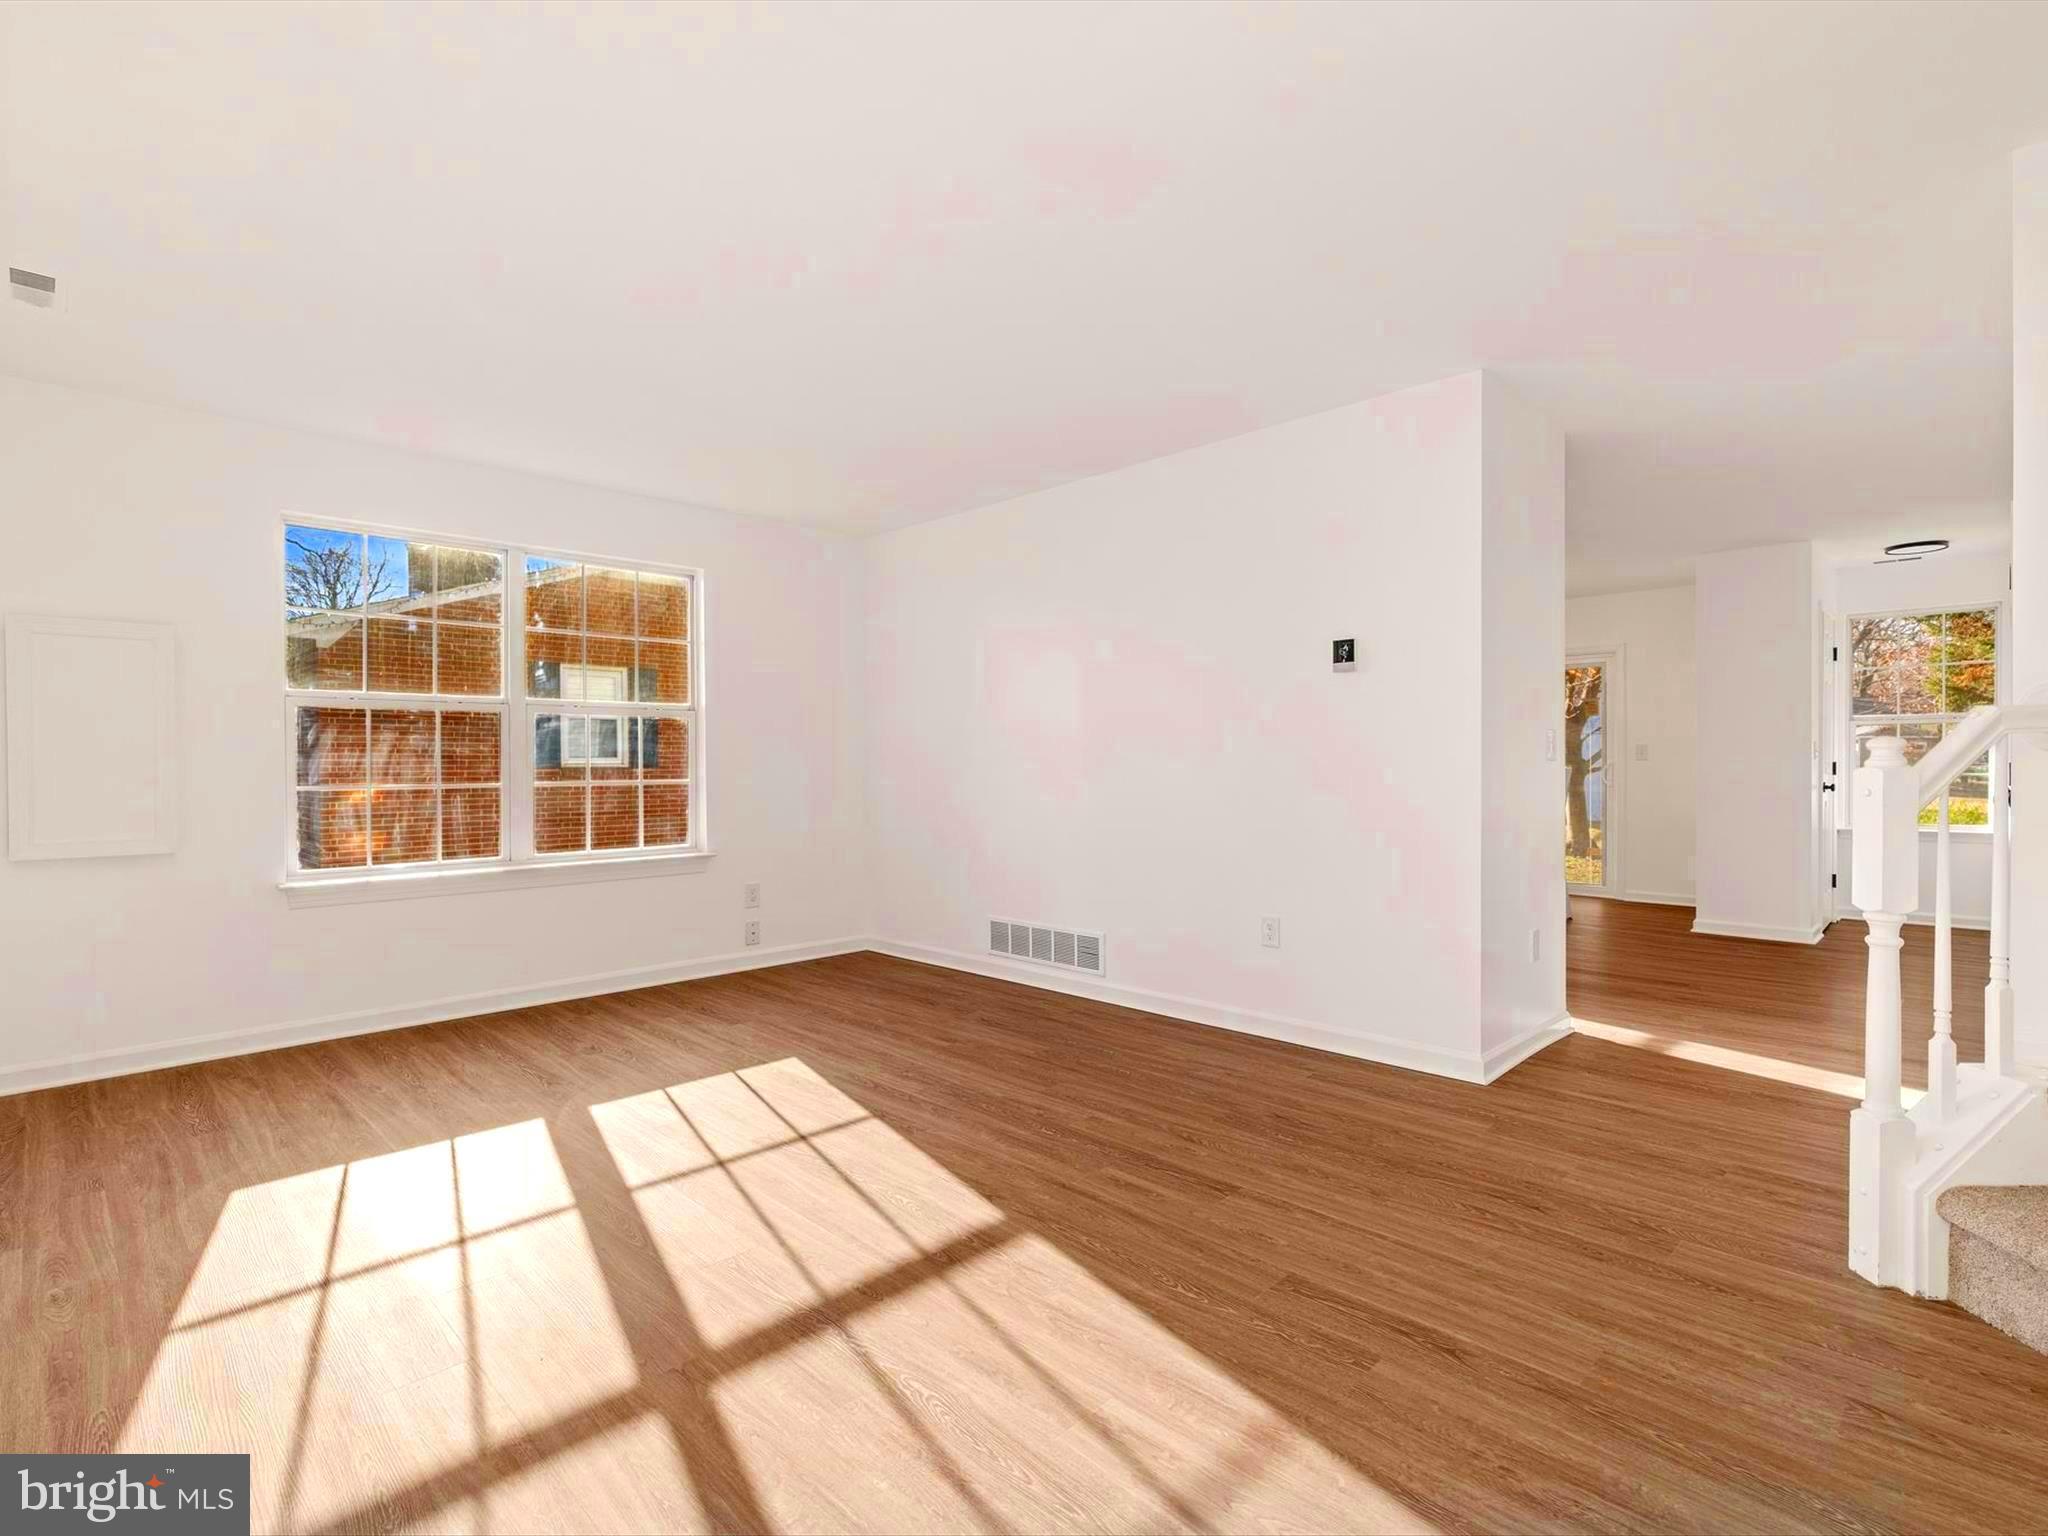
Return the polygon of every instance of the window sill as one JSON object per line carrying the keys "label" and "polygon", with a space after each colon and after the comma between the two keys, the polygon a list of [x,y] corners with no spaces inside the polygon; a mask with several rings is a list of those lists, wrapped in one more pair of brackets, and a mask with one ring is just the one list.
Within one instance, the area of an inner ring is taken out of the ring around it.
{"label": "window sill", "polygon": [[714,855],[707,849],[679,853],[494,866],[472,869],[448,869],[327,878],[292,878],[279,883],[289,906],[296,909],[437,896],[513,890],[671,876],[701,872]]}

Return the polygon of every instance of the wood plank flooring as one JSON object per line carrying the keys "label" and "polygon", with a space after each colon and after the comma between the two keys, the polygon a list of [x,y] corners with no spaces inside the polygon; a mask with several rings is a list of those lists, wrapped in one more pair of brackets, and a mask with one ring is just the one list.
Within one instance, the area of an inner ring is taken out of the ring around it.
{"label": "wood plank flooring", "polygon": [[[1861,1097],[1866,926],[1857,918],[1836,922],[1813,947],[1692,935],[1693,909],[1573,898],[1568,933],[1568,1005],[1576,1018],[1651,1036],[1651,1048],[1689,1044],[1709,1046],[1718,1061],[1740,1052],[1756,1061],[1734,1063],[1735,1071],[1776,1063],[1809,1080],[1855,1079],[1854,1094]],[[1927,1043],[1932,1032],[1933,931],[1924,925],[1906,926],[1902,959],[1905,1083],[1925,1088]],[[1960,1061],[1977,1062],[1983,1058],[1983,992],[1988,976],[1988,934],[1978,930],[1956,930],[1953,945],[1953,1032]]]}
{"label": "wood plank flooring", "polygon": [[[1572,1007],[1612,1035],[1571,1037],[1483,1089],[865,954],[0,1100],[0,1444],[15,1450],[250,1450],[259,1530],[2031,1530],[2048,1523],[2048,1361],[1952,1309],[1869,1288],[1844,1270],[1845,1075],[1860,1070],[1861,925],[1843,924],[1814,950],[1690,936],[1685,911],[1577,902],[1568,946]],[[1909,929],[1908,1010],[1924,995],[1925,932]],[[1959,1003],[1982,983],[1982,937],[1959,963]]]}

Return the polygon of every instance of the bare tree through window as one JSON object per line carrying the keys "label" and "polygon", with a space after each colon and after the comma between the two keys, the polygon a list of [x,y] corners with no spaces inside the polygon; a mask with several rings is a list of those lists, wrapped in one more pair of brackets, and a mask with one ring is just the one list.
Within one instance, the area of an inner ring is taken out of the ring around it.
{"label": "bare tree through window", "polygon": [[1595,663],[1565,668],[1565,740],[1567,773],[1566,878],[1571,885],[1600,886],[1605,884],[1605,668]]}

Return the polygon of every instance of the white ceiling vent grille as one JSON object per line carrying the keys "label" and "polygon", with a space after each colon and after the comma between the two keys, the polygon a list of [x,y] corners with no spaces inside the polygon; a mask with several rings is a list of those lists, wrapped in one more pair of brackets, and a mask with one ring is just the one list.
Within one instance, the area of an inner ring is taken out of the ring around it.
{"label": "white ceiling vent grille", "polygon": [[989,952],[1060,968],[1103,975],[1103,938],[1100,934],[993,918],[989,922]]}

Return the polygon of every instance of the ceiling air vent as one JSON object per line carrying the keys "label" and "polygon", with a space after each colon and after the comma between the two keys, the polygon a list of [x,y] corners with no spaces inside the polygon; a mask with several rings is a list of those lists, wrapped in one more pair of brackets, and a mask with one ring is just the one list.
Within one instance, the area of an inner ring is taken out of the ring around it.
{"label": "ceiling air vent", "polygon": [[1101,934],[1001,919],[989,919],[989,949],[991,953],[1031,961],[1061,969],[1085,972],[1099,976],[1103,974],[1103,940]]}

